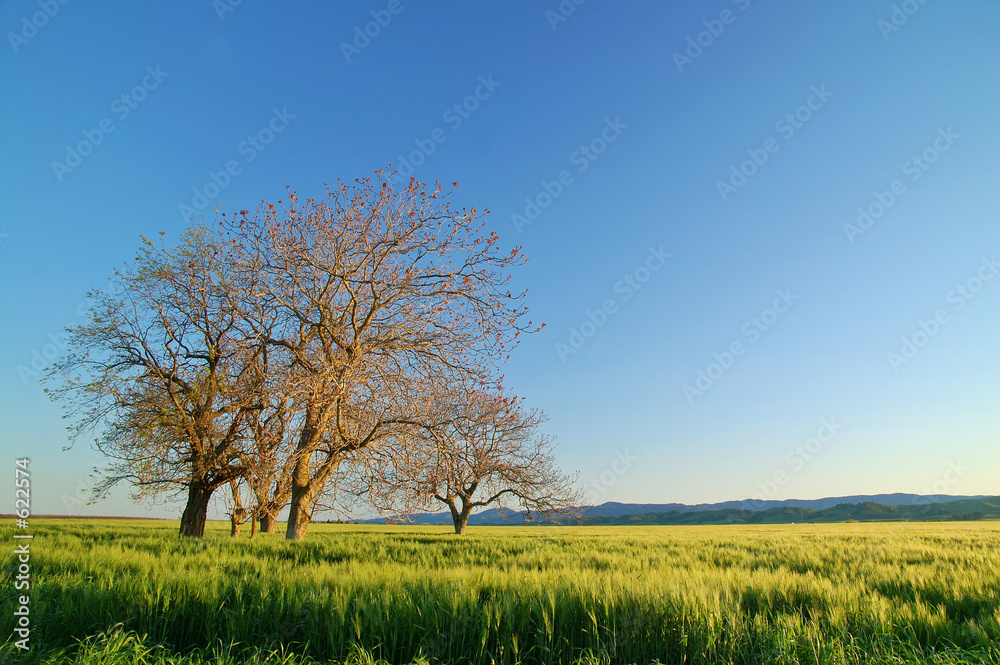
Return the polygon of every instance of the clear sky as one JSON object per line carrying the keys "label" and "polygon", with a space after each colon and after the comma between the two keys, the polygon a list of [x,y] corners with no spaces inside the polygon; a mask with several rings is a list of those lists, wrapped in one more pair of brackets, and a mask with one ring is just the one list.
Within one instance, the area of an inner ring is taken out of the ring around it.
{"label": "clear sky", "polygon": [[121,492],[102,506],[81,507],[73,496],[100,460],[85,442],[68,452],[59,408],[49,402],[30,372],[86,295],[135,252],[140,234],[179,235],[189,215],[250,208],[293,187],[302,196],[319,195],[325,182],[365,176],[391,162],[423,180],[459,181],[457,203],[491,210],[490,223],[507,245],[522,244],[530,262],[516,279],[530,290],[532,317],[547,327],[523,342],[506,368],[507,384],[548,413],[564,468],[579,471],[592,501],[709,502],[758,496],[777,499],[888,492],[1000,494],[1000,349],[1000,265],[1000,188],[1000,5],[986,0],[794,2],[639,2],[349,3],[99,3],[13,0],[0,4],[0,78],[0,401],[4,460],[31,456],[35,512],[149,514]]}

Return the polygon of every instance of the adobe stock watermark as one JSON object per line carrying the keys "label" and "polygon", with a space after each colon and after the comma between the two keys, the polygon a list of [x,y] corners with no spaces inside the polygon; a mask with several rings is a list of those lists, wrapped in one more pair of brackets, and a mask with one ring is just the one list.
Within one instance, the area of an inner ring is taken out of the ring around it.
{"label": "adobe stock watermark", "polygon": [[224,21],[227,14],[233,12],[240,4],[241,6],[243,0],[213,0],[212,5],[220,21]]}
{"label": "adobe stock watermark", "polygon": [[816,435],[797,445],[787,453],[784,459],[785,467],[775,470],[770,478],[757,484],[758,492],[751,497],[750,501],[759,504],[752,509],[758,510],[761,508],[760,503],[772,499],[777,495],[779,488],[783,487],[814,458],[821,453],[823,446],[833,440],[838,431],[844,427],[843,423],[838,423],[834,417],[821,419]]}
{"label": "adobe stock watermark", "polygon": [[762,147],[747,149],[746,153],[749,158],[738,165],[732,164],[728,181],[718,180],[716,186],[723,203],[749,182],[749,178],[753,177],[763,165],[767,163],[771,156],[779,151],[782,140],[787,142],[812,118],[814,113],[823,108],[834,93],[827,90],[824,83],[818,87],[810,86],[810,94],[802,104],[778,119],[774,126],[775,131],[781,136],[781,140],[771,137],[763,141]]}
{"label": "adobe stock watermark", "polygon": [[461,653],[466,643],[463,638],[467,632],[478,633],[482,617],[479,606],[473,605],[465,605],[458,614],[452,614],[448,628],[427,637],[427,643],[421,645],[415,660],[419,662],[425,662],[428,658],[433,662],[448,662],[452,660],[449,656],[455,651]]}
{"label": "adobe stock watermark", "polygon": [[341,41],[339,47],[347,62],[349,63],[366,48],[370,45],[372,40],[380,35],[383,29],[389,26],[394,16],[400,14],[405,8],[400,0],[389,0],[385,8],[369,11],[374,20],[366,22],[363,26],[357,24],[354,28],[354,34],[351,43]]}
{"label": "adobe stock watermark", "polygon": [[[618,299],[606,298],[598,309],[585,311],[585,320],[577,326],[570,327],[567,341],[555,343],[555,350],[564,364],[568,356],[573,355],[606,324],[610,317],[619,311]],[[647,258],[638,267],[615,282],[613,289],[615,293],[621,295],[621,302],[626,302],[649,281],[653,274],[661,269],[672,255],[664,251],[662,244],[659,248],[649,247]]]}
{"label": "adobe stock watermark", "polygon": [[[31,359],[28,365],[18,364],[17,371],[24,386],[29,386],[29,379],[37,381],[42,378],[42,374],[68,347],[68,334],[65,329],[75,326],[78,321],[69,321],[60,333],[51,333],[47,336],[48,342],[31,350]],[[74,311],[79,320],[85,318],[92,302],[88,298],[77,305]]]}
{"label": "adobe stock watermark", "polygon": [[[964,465],[960,458],[948,462],[948,468],[941,477],[934,481],[929,487],[925,487],[922,491],[924,495],[945,495],[956,486],[970,469]],[[912,499],[912,505],[925,504],[933,504],[938,501],[932,496],[919,496]]]}
{"label": "adobe stock watermark", "polygon": [[[553,180],[540,182],[541,190],[533,196],[525,198],[524,214],[513,213],[510,218],[517,232],[521,233],[524,227],[535,222],[571,184],[575,183],[575,176],[568,168],[559,172]],[[620,121],[620,115],[613,119],[605,117],[605,125],[597,136],[571,153],[569,157],[570,164],[576,167],[577,173],[582,173],[605,152],[609,145],[617,140],[629,125]]]}
{"label": "adobe stock watermark", "polygon": [[[478,83],[470,95],[446,108],[441,117],[452,132],[457,131],[485,101],[489,99],[502,83],[494,80],[493,74],[478,77]],[[409,178],[414,172],[416,167],[421,166],[436,150],[439,145],[447,141],[449,134],[444,128],[436,127],[427,138],[413,140],[416,148],[405,156],[400,153],[397,171],[392,178]]]}
{"label": "adobe stock watermark", "polygon": [[749,340],[745,344],[737,339],[728,345],[725,350],[713,354],[714,361],[710,363],[703,369],[699,368],[693,385],[686,383],[682,386],[682,391],[689,404],[693,405],[697,397],[703,396],[729,370],[735,365],[737,359],[745,354],[748,346],[757,342],[763,334],[772,328],[782,314],[786,313],[800,297],[792,294],[790,288],[776,291],[777,296],[770,307],[763,310],[759,316],[753,316],[740,327],[741,334]]}
{"label": "adobe stock watermark", "polygon": [[88,505],[92,490],[81,478],[77,477],[75,481],[76,485],[75,490],[71,493],[63,493],[60,497],[63,503],[66,515],[76,515],[75,507]]}
{"label": "adobe stock watermark", "polygon": [[285,620],[270,633],[263,636],[263,643],[268,646],[275,645],[284,645],[294,637],[297,632],[303,631],[308,624],[310,616],[310,610],[304,609],[294,616],[294,622],[289,618]]}
{"label": "adobe stock watermark", "polygon": [[[732,9],[722,9],[717,18],[705,20],[701,23],[706,28],[692,36],[687,37],[687,44],[683,51],[674,51],[672,55],[673,61],[679,72],[683,73],[685,67],[691,64],[697,59],[721,37],[727,26],[734,23],[738,15]],[[733,4],[737,6],[740,11],[744,11],[751,5],[751,0],[731,0]]]}
{"label": "adobe stock watermark", "polygon": [[273,108],[269,121],[255,133],[248,136],[236,146],[236,153],[243,158],[242,165],[238,158],[229,159],[219,171],[208,171],[208,179],[203,186],[193,188],[193,195],[190,205],[183,203],[179,204],[179,211],[182,219],[186,222],[209,207],[212,200],[231,184],[233,178],[242,172],[243,166],[250,163],[273,142],[276,136],[285,130],[296,115],[288,112],[287,107],[281,109]]}
{"label": "adobe stock watermark", "polygon": [[8,32],[8,39],[15,54],[19,53],[20,49],[38,34],[39,30],[43,29],[60,11],[61,7],[68,4],[71,0],[38,0],[37,5],[41,10],[29,15],[23,16],[19,32]]}
{"label": "adobe stock watermark", "polygon": [[876,25],[883,37],[884,41],[888,41],[891,33],[899,31],[908,21],[929,0],[904,0],[901,3],[892,5],[892,11],[888,19],[889,20],[881,19],[877,21]]}
{"label": "adobe stock watermark", "polygon": [[617,481],[623,475],[640,459],[632,455],[627,449],[624,451],[616,450],[614,460],[607,469],[597,476],[590,478],[586,487],[587,493],[586,501],[594,507],[602,497]]}
{"label": "adobe stock watermark", "polygon": [[[111,118],[105,117],[97,123],[95,128],[82,130],[83,138],[73,146],[67,145],[64,162],[53,161],[51,165],[58,182],[62,182],[65,176],[81,165],[84,159],[91,154],[116,127],[115,123]],[[145,67],[146,74],[136,86],[115,98],[110,105],[110,111],[117,116],[119,122],[124,121],[147,98],[148,94],[158,88],[169,73],[161,71],[159,64],[154,67],[150,66]]]}
{"label": "adobe stock watermark", "polygon": [[565,22],[576,10],[577,6],[583,4],[586,0],[561,0],[555,10],[550,9],[545,11],[544,15],[550,26],[553,32],[557,29],[559,23]]}
{"label": "adobe stock watermark", "polygon": [[[893,206],[895,202],[907,192],[907,188],[902,179],[895,179],[884,192],[876,189],[873,193],[874,201],[865,206],[857,207],[858,217],[854,223],[844,223],[843,228],[849,242],[853,244],[857,237],[862,235],[868,230]],[[953,131],[950,125],[947,129],[939,128],[932,144],[926,148],[918,155],[914,155],[902,164],[901,170],[911,183],[917,182],[938,160],[941,154],[948,151],[961,136]]]}
{"label": "adobe stock watermark", "polygon": [[[912,361],[919,353],[940,331],[942,327],[951,321],[949,309],[944,307],[937,309],[931,318],[918,321],[917,330],[901,338],[901,345],[898,352],[887,352],[887,360],[893,371],[898,373],[900,367]],[[961,311],[1000,271],[1000,265],[995,254],[990,258],[982,257],[979,268],[973,275],[948,292],[945,300],[951,307],[952,312]]]}

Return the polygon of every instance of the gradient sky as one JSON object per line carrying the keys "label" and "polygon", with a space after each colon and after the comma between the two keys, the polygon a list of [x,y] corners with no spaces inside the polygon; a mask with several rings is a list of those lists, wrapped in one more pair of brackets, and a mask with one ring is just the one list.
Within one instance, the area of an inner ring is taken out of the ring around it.
{"label": "gradient sky", "polygon": [[[232,211],[282,197],[287,186],[306,196],[320,195],[324,183],[364,176],[425,146],[414,177],[460,183],[455,202],[491,210],[490,223],[507,245],[522,244],[531,262],[517,276],[544,331],[525,339],[506,368],[507,384],[548,413],[563,467],[579,471],[592,501],[709,502],[758,496],[777,499],[888,492],[999,494],[1000,284],[989,261],[1000,256],[1000,41],[1000,4],[977,0],[889,2],[641,2],[349,3],[69,3],[47,18],[38,2],[11,0],[0,5],[2,99],[0,103],[0,396],[4,460],[30,455],[36,513],[178,515],[178,510],[134,506],[123,489],[101,506],[81,507],[74,496],[100,459],[84,441],[68,452],[60,412],[29,374],[32,361],[77,313],[88,288],[101,286],[115,266],[133,257],[141,233],[177,237],[186,224],[181,208]],[[867,229],[851,230],[861,207],[876,212],[894,198]],[[712,366],[735,341],[743,352],[726,368]],[[79,162],[66,149],[101,138]],[[226,186],[200,200],[213,172]],[[699,370],[718,377],[698,395]],[[780,289],[793,304],[770,314]],[[903,337],[922,343],[903,359]],[[741,165],[751,176],[729,180]],[[662,264],[649,250],[671,254]]]}

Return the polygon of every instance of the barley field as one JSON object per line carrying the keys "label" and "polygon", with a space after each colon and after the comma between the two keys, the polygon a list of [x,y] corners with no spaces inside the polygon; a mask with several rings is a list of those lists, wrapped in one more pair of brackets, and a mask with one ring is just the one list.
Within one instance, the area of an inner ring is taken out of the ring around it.
{"label": "barley field", "polygon": [[[205,540],[180,540],[175,522],[35,519],[32,523],[31,651],[24,653],[13,647],[14,616],[6,609],[0,618],[5,643],[0,648],[0,662],[102,664],[367,663],[1000,663],[1000,522],[735,526],[577,527],[479,527],[458,538],[444,528],[313,524],[306,542],[288,543],[279,534],[233,540],[226,524],[213,523]],[[4,608],[12,608],[16,597],[9,574],[1,592]],[[12,544],[12,528],[4,526],[0,532]],[[17,566],[7,557],[8,574]]]}

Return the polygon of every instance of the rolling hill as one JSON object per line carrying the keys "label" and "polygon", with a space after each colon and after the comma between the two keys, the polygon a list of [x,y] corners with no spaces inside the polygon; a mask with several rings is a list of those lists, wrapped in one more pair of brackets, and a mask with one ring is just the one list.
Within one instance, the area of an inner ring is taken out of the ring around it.
{"label": "rolling hill", "polygon": [[[609,502],[595,506],[584,507],[587,524],[713,524],[736,523],[778,523],[796,521],[835,521],[876,519],[876,515],[884,515],[883,519],[940,519],[955,515],[983,512],[988,516],[1000,516],[1000,498],[979,496],[923,495],[894,493],[874,495],[857,495],[804,500],[762,501],[749,500],[690,505],[677,503],[657,504],[642,504]],[[517,512],[489,509],[471,516],[469,525],[496,525],[523,524],[523,515]],[[449,513],[424,513],[412,516],[407,520],[393,520],[419,524],[451,524]],[[362,520],[368,523],[384,523],[386,518]],[[844,506],[863,506],[852,511]]]}

